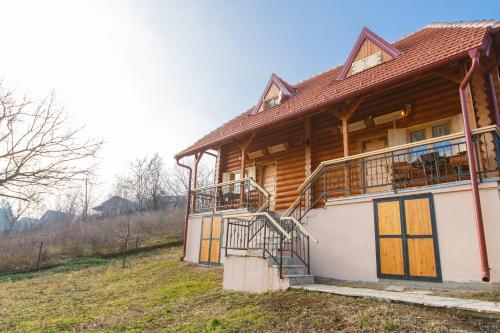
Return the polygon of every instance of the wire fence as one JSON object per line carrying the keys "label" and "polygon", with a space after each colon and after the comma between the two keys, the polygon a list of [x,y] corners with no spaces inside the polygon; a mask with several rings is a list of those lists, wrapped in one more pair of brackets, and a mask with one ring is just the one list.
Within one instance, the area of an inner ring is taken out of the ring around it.
{"label": "wire fence", "polygon": [[142,212],[113,217],[92,217],[85,220],[79,220],[68,222],[60,222],[47,225],[36,225],[13,232],[0,234],[0,274],[31,271],[64,263],[69,259],[85,257],[117,255],[129,251],[140,250],[141,248],[154,247],[165,243],[182,242],[183,220],[183,208],[173,210]]}

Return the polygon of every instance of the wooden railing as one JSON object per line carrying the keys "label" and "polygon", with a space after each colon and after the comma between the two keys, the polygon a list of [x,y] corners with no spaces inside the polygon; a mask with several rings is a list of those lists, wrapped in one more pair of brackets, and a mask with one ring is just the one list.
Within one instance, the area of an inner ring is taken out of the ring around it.
{"label": "wooden railing", "polygon": [[[329,199],[375,193],[386,192],[396,192],[412,188],[453,182],[470,180],[466,145],[463,132],[450,135],[341,158],[322,162],[298,189],[298,197],[282,216],[287,217],[293,217],[300,222],[310,209],[321,206]],[[500,130],[495,126],[489,126],[473,130],[474,154],[478,168],[476,176],[481,181],[488,179],[500,179]]]}
{"label": "wooden railing", "polygon": [[238,209],[245,209],[251,212],[260,212],[264,211],[269,207],[270,199],[270,194],[251,178],[244,178],[244,179],[225,182],[198,188],[192,190],[193,205],[192,212],[196,214]]}

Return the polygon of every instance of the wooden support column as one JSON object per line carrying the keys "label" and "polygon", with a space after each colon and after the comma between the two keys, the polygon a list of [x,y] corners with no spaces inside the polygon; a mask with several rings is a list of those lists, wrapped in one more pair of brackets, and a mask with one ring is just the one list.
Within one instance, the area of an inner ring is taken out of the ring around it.
{"label": "wooden support column", "polygon": [[[247,149],[249,146],[253,141],[255,137],[255,133],[252,133],[248,139],[240,146],[241,152],[240,176],[240,179],[243,179],[245,174],[246,154]],[[243,183],[240,183],[240,204],[243,204],[244,194],[244,190]]]}
{"label": "wooden support column", "polygon": [[[312,163],[311,130],[311,118],[307,118],[305,121],[304,128],[305,162],[305,180],[311,175],[312,171]],[[310,207],[310,189],[308,189],[305,197],[305,207]]]}
{"label": "wooden support column", "polygon": [[[349,140],[348,121],[357,109],[362,102],[365,96],[361,96],[351,104],[348,106],[346,106],[342,112],[333,111],[333,114],[342,121],[343,148],[344,153],[344,157],[349,156]],[[349,195],[351,194],[350,177],[350,171],[347,165],[344,168],[344,172],[345,186],[348,190]]]}
{"label": "wooden support column", "polygon": [[[194,154],[194,158],[193,179],[192,184],[189,184],[189,185],[193,190],[196,189],[197,185],[198,165],[204,153],[205,152],[200,152],[202,153],[196,153]],[[192,207],[193,211],[194,211],[196,203],[196,199],[193,194],[192,205]]]}
{"label": "wooden support column", "polygon": [[342,121],[343,146],[344,148],[344,157],[349,156],[349,142],[348,125],[348,121],[357,109],[365,97],[363,96],[356,100],[350,105],[341,112],[335,111],[331,111],[338,119]]}

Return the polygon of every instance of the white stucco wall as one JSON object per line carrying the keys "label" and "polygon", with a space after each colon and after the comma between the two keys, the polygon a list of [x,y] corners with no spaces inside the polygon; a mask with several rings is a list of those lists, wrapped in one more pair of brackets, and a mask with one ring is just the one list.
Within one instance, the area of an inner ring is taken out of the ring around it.
{"label": "white stucco wall", "polygon": [[[385,195],[366,198],[348,199],[329,203],[327,207],[313,210],[308,214],[305,227],[319,240],[319,244],[311,243],[311,273],[318,276],[346,280],[377,281],[375,237],[373,199],[395,195]],[[409,195],[421,193],[432,193],[434,198],[436,222],[442,277],[443,281],[464,282],[480,282],[482,277],[470,185],[458,186],[401,194],[395,196]],[[480,191],[491,274],[491,282],[500,282],[500,191],[497,183],[480,184]]]}

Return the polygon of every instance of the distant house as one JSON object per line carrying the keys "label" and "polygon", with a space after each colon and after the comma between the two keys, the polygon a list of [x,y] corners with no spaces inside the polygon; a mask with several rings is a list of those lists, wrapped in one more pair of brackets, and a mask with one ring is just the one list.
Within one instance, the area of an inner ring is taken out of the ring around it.
{"label": "distant house", "polygon": [[119,215],[128,214],[137,210],[137,205],[133,202],[127,199],[123,198],[119,196],[113,196],[113,197],[105,201],[98,206],[97,206],[92,209],[100,213],[101,216],[114,216]]}
{"label": "distant house", "polygon": [[74,215],[69,213],[59,211],[51,210],[47,210],[42,216],[40,219],[40,222],[45,223],[65,222],[69,222],[73,220]]}
{"label": "distant house", "polygon": [[159,208],[166,209],[174,209],[178,208],[185,207],[186,203],[186,196],[170,195],[165,195],[160,197],[159,204]]}

